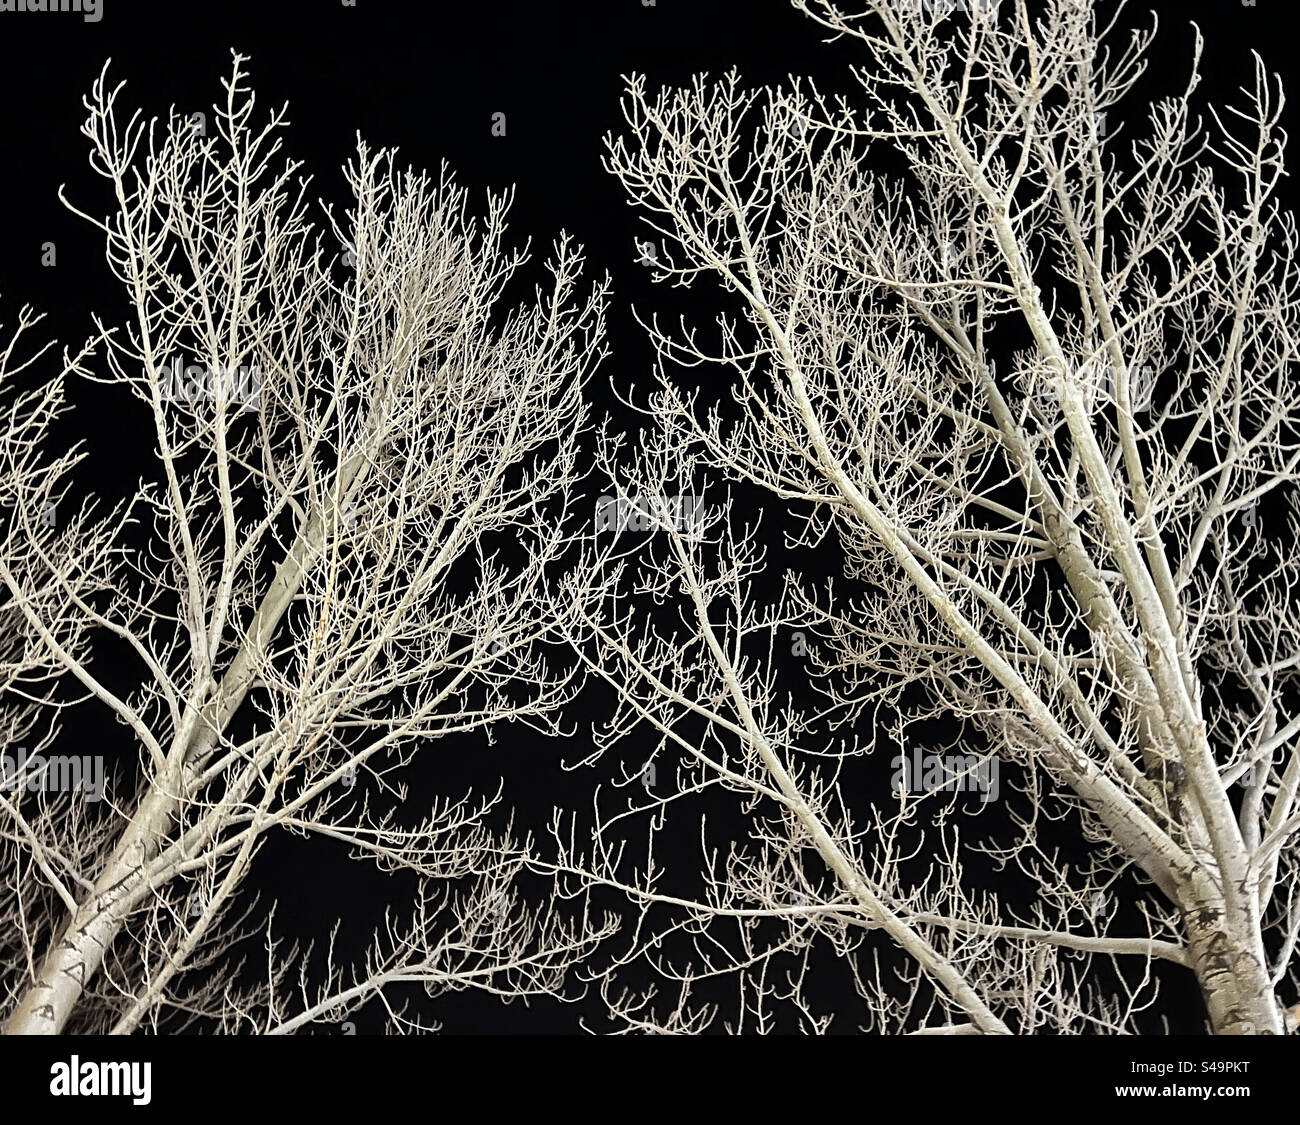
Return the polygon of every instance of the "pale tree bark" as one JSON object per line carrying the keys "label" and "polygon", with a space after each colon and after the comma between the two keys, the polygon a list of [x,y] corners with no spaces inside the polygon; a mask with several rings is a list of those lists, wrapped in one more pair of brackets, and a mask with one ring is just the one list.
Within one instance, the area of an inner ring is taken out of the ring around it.
{"label": "pale tree bark", "polygon": [[[852,97],[823,96],[809,86],[747,91],[737,75],[653,94],[633,76],[624,105],[627,133],[609,141],[607,161],[654,233],[656,280],[698,286],[712,277],[728,296],[717,333],[650,330],[663,358],[663,387],[638,407],[653,419],[636,458],[609,440],[603,461],[624,501],[653,500],[649,552],[596,532],[577,643],[624,700],[601,747],[648,730],[660,741],[659,785],[630,812],[601,811],[594,851],[558,825],[568,878],[623,888],[647,913],[635,941],[605,980],[611,1011],[629,1029],[699,1030],[718,1010],[692,996],[707,980],[734,976],[741,1004],[732,1026],[769,1028],[782,1005],[808,1030],[829,1026],[809,1001],[810,950],[830,944],[852,968],[870,1030],[1131,1032],[1155,995],[1149,964],[1163,959],[1194,974],[1214,1034],[1280,1034],[1300,923],[1297,560],[1291,550],[1300,413],[1291,369],[1298,293],[1294,224],[1275,201],[1283,171],[1282,96],[1261,63],[1241,105],[1197,115],[1194,80],[1167,100],[1140,106],[1130,96],[1155,32],[1131,32],[1109,8],[1077,0],[914,7],[870,0],[851,15],[828,3],[797,0],[794,6],[860,51]],[[999,771],[1012,835],[969,849],[956,811],[925,827],[924,813],[954,801],[961,786],[919,785],[890,813],[849,780],[868,756],[927,742],[928,758],[949,763],[964,746],[987,749],[964,768]],[[669,893],[652,848],[675,808],[722,790],[742,794],[748,837],[707,856],[705,894]],[[787,506],[808,528],[781,546],[786,592],[766,608],[756,590],[769,564],[715,483],[702,526],[684,526],[667,501],[723,479]],[[1039,884],[1029,907],[968,891],[962,871],[987,853]],[[824,705],[796,705],[771,653],[794,633],[816,638],[808,669]],[[906,997],[873,975],[865,934],[883,929],[913,967]],[[600,593],[641,568],[638,590],[680,608],[656,625]],[[823,588],[795,574],[795,551],[839,552],[843,579]],[[623,964],[653,963],[671,1002],[619,984]],[[649,854],[636,866],[620,833],[648,816]],[[674,368],[720,367],[694,391],[678,390]],[[1044,843],[1045,824],[1074,826],[1069,856]],[[935,860],[918,882],[904,863],[917,849]],[[681,961],[656,951],[690,932]],[[935,744],[934,723],[963,733]],[[810,883],[805,853],[827,874]],[[1089,976],[1111,962],[1115,979]]]}
{"label": "pale tree bark", "polygon": [[[305,185],[278,155],[283,110],[259,124],[238,55],[223,99],[206,122],[173,114],[161,129],[117,112],[120,91],[100,79],[87,103],[92,165],[109,183],[117,212],[101,222],[109,263],[130,298],[133,322],[104,334],[108,366],[82,372],[136,396],[153,421],[158,470],[113,523],[90,528],[91,544],[123,525],[112,575],[91,595],[67,552],[51,561],[57,603],[82,632],[101,632],[128,647],[141,678],[128,699],[106,689],[32,577],[6,558],[0,573],[16,617],[50,667],[122,723],[141,748],[140,776],[97,824],[92,845],[70,852],[47,832],[14,843],[44,917],[6,910],[7,935],[27,956],[6,968],[9,1033],[112,1032],[195,1024],[206,1030],[284,1032],[342,1018],[381,994],[393,1027],[429,1026],[389,997],[390,986],[438,991],[479,987],[507,997],[563,991],[571,964],[609,932],[612,921],[520,892],[517,882],[533,846],[486,825],[500,794],[427,801],[422,822],[402,825],[370,803],[401,787],[402,767],[435,739],[512,721],[550,732],[580,670],[553,657],[558,622],[537,607],[569,544],[564,530],[584,417],[580,388],[603,353],[604,286],[579,294],[580,252],[564,237],[529,302],[507,307],[504,291],[528,257],[502,249],[509,198],[491,197],[480,219],[451,179],[397,169],[392,154],[360,148],[346,175],[352,196],[346,220],[313,227]],[[418,876],[418,895],[379,929],[364,965],[336,964],[332,935],[309,974],[294,980],[314,951],[282,947],[268,922],[261,935],[265,980],[252,985],[235,974],[251,934],[241,887],[267,834],[280,830],[346,844],[353,858]],[[51,904],[44,869],[64,861],[75,867],[72,893]]]}
{"label": "pale tree bark", "polygon": [[[0,820],[4,825],[0,862],[6,874],[0,900],[0,916],[22,920],[22,933],[37,942],[53,939],[52,918],[74,908],[85,887],[74,868],[103,844],[74,798],[51,784],[48,756],[59,745],[60,713],[76,700],[60,690],[65,658],[83,659],[88,651],[89,625],[68,604],[65,589],[87,598],[104,590],[109,580],[112,537],[104,532],[92,504],[75,505],[72,478],[85,455],[78,446],[55,454],[51,427],[67,411],[66,380],[94,358],[93,344],[53,368],[49,345],[32,346],[29,337],[42,318],[24,307],[12,332],[0,326],[0,515],[0,570],[7,583],[23,589],[22,599],[0,593],[0,751],[5,759],[0,785]],[[34,950],[22,941],[6,941],[0,975],[10,991]]]}

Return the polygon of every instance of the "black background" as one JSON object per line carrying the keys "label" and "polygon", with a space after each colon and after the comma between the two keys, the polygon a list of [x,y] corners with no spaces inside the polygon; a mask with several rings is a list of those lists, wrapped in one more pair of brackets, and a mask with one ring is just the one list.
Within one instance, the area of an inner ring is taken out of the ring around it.
{"label": "black background", "polygon": [[[777,83],[789,75],[813,75],[826,89],[845,88],[851,47],[823,44],[818,27],[781,0],[660,0],[651,8],[636,0],[570,3],[407,4],[362,0],[353,8],[336,2],[175,4],[104,0],[102,21],[87,24],[76,14],[0,14],[0,323],[12,323],[16,306],[29,302],[50,315],[46,327],[63,342],[77,343],[90,333],[92,311],[119,321],[127,303],[108,272],[98,234],[60,205],[57,187],[92,214],[106,211],[102,182],[88,169],[82,100],[109,56],[111,78],[127,81],[126,103],[151,115],[209,109],[229,71],[231,48],[249,56],[251,83],[263,107],[291,104],[287,149],[316,179],[316,195],[343,204],[339,167],[352,155],[358,130],[371,146],[397,146],[406,162],[434,170],[445,159],[471,193],[516,186],[511,232],[542,250],[561,228],[586,247],[591,275],[612,275],[611,358],[591,386],[594,414],[618,410],[607,383],[648,383],[652,356],[631,309],[666,305],[636,261],[639,227],[617,184],[600,166],[601,137],[620,124],[621,74],[641,70],[657,85],[737,67],[748,84]],[[1250,79],[1253,48],[1286,78],[1292,55],[1289,3],[1163,2],[1130,6],[1130,20],[1155,7],[1163,27],[1142,92],[1176,93],[1185,84],[1193,19],[1207,35],[1204,71],[1210,99],[1230,96]],[[281,841],[268,850],[258,879],[281,900],[281,919],[302,935],[322,934],[339,917],[360,945],[393,890],[317,847]],[[438,788],[505,777],[508,797],[539,809],[586,793],[586,780],[556,769],[557,757],[581,758],[587,736],[580,724],[574,745],[505,744],[489,750],[481,738],[438,749]],[[148,431],[113,393],[79,385],[72,394],[80,410],[68,436],[88,442],[95,490],[114,499],[127,493],[149,461]],[[574,1032],[583,1009],[548,1003],[504,1006],[479,994],[463,994],[438,1003],[435,1013],[449,1033]],[[120,728],[87,712],[69,725],[69,736],[120,740]],[[1197,1029],[1198,998],[1176,987],[1171,1002],[1176,1031]],[[854,995],[848,994],[836,1029],[852,1031]],[[41,246],[57,244],[57,267],[41,267]],[[507,114],[507,136],[492,136],[492,114]],[[584,718],[611,706],[596,693]]]}

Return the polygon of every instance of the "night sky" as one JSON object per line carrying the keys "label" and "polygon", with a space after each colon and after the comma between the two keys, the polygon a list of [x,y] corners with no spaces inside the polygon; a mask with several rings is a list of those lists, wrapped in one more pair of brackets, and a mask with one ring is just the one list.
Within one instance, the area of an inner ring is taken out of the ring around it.
{"label": "night sky", "polygon": [[[648,385],[654,357],[633,310],[715,314],[717,293],[666,293],[650,285],[634,241],[643,233],[616,180],[601,169],[602,137],[620,126],[621,75],[643,71],[654,86],[737,68],[748,85],[780,83],[789,75],[814,77],[825,90],[848,89],[852,47],[823,44],[819,28],[781,0],[605,0],[583,3],[404,4],[380,0],[187,3],[105,0],[102,21],[88,24],[75,14],[0,14],[0,324],[25,302],[49,313],[45,327],[62,342],[77,343],[92,332],[92,313],[120,322],[128,305],[105,265],[99,234],[59,204],[57,188],[93,214],[107,209],[103,182],[88,168],[82,99],[110,56],[110,79],[126,81],[125,103],[150,115],[207,110],[220,93],[233,48],[245,56],[260,106],[290,105],[286,153],[303,161],[320,197],[346,206],[340,168],[354,151],[357,133],[374,147],[396,146],[405,162],[435,171],[444,160],[473,196],[515,186],[510,235],[517,243],[531,237],[539,258],[561,229],[585,246],[590,278],[611,275],[610,358],[590,385],[592,414],[629,422],[609,386]],[[587,755],[590,723],[613,709],[610,694],[595,686],[584,695],[572,740],[522,739],[515,726],[490,748],[482,735],[448,740],[416,768],[414,790],[449,794],[503,782],[522,823],[542,827],[552,805],[586,805],[593,774],[559,768]],[[1130,5],[1130,20],[1154,6],[1162,28],[1143,92],[1173,94],[1185,85],[1193,19],[1206,33],[1206,92],[1228,96],[1251,78],[1253,48],[1286,77],[1294,52],[1287,2],[1263,0],[1258,4],[1165,1]],[[312,842],[273,837],[249,886],[280,901],[277,924],[294,937],[320,937],[339,921],[342,947],[363,949],[385,905],[403,902],[403,886]],[[103,387],[77,384],[66,438],[85,441],[90,455],[82,485],[116,501],[150,468],[150,430],[136,404]],[[509,1004],[471,991],[427,1002],[416,989],[409,998],[452,1033],[565,1033],[604,1028],[600,1002]],[[134,754],[122,728],[87,706],[67,721],[66,738],[93,741],[107,754]],[[815,994],[821,1007],[839,1013],[831,1031],[852,1032],[857,1000],[830,965]],[[1164,1011],[1176,1030],[1196,1030],[1200,1006],[1189,974],[1170,982]],[[357,1018],[361,1032],[381,1030],[375,1006]],[[776,544],[783,513],[767,511],[765,530]],[[687,838],[670,858],[687,864],[698,842]],[[108,679],[121,670],[108,649],[99,653]],[[42,266],[42,246],[57,246],[57,266]],[[493,136],[493,114],[505,114],[506,136]]]}

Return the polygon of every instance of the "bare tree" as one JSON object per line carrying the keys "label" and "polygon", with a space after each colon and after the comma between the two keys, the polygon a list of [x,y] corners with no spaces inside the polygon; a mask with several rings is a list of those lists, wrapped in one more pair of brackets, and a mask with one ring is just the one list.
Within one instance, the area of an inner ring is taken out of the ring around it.
{"label": "bare tree", "polygon": [[[283,109],[259,122],[239,55],[214,114],[122,120],[103,74],[86,103],[93,166],[112,190],[114,214],[95,223],[131,305],[129,325],[100,327],[106,362],[75,367],[141,401],[153,425],[157,471],[111,520],[71,526],[57,543],[31,527],[41,488],[24,461],[39,442],[44,398],[18,407],[35,421],[10,433],[5,448],[5,585],[11,697],[36,675],[69,680],[122,725],[138,751],[137,785],[92,811],[78,793],[29,814],[13,795],[3,802],[5,865],[20,877],[4,903],[4,993],[9,1032],[129,1032],[139,1027],[284,1032],[343,1017],[379,994],[395,1027],[416,1026],[390,998],[391,986],[485,990],[507,997],[557,992],[571,963],[608,931],[610,922],[523,900],[516,881],[532,845],[487,823],[501,794],[440,800],[406,790],[401,770],[440,737],[512,721],[550,732],[579,670],[551,654],[557,622],[539,607],[564,552],[578,438],[586,427],[580,389],[602,352],[605,287],[578,293],[582,255],[565,237],[557,241],[546,284],[511,297],[527,253],[504,250],[508,196],[494,197],[479,220],[451,179],[399,170],[392,154],[360,147],[345,175],[354,200],[346,217],[315,228],[298,165],[279,156]],[[285,949],[241,887],[271,831],[318,836],[385,870],[414,873],[418,894],[379,929],[365,964],[339,964],[334,950]],[[129,695],[110,691],[82,642],[92,634],[117,647],[139,684]],[[243,965],[248,940],[266,947]],[[424,818],[403,815],[419,796]]]}
{"label": "bare tree", "polygon": [[[0,915],[13,923],[5,926],[0,972],[7,986],[20,978],[25,964],[20,932],[43,944],[53,939],[55,922],[89,886],[79,874],[104,842],[82,805],[52,783],[50,752],[60,731],[59,714],[77,701],[60,690],[64,658],[86,659],[89,625],[64,597],[65,587],[86,598],[102,591],[109,572],[110,536],[89,526],[93,508],[68,509],[73,475],[84,454],[77,446],[52,457],[51,432],[66,409],[65,382],[91,354],[90,347],[64,360],[53,376],[37,382],[31,376],[49,362],[50,344],[31,345],[32,330],[43,318],[24,307],[12,332],[0,331],[0,399],[4,425],[0,437],[0,511],[3,515],[0,573],[7,586],[0,598],[0,755],[0,812],[4,826],[0,851],[6,876],[0,900]],[[22,588],[30,617],[10,591]]]}
{"label": "bare tree", "polygon": [[[623,105],[628,133],[609,142],[607,162],[656,234],[655,279],[684,287],[712,278],[724,293],[717,329],[651,330],[661,358],[661,388],[637,406],[653,419],[633,460],[610,438],[603,455],[618,492],[606,509],[652,533],[647,543],[597,530],[576,640],[622,701],[601,748],[647,733],[658,741],[630,811],[599,801],[595,851],[556,824],[574,887],[616,886],[642,906],[643,918],[603,983],[624,1029],[699,1030],[718,1016],[717,981],[731,989],[730,1028],[768,1030],[782,1011],[813,1031],[829,1024],[808,984],[823,949],[854,974],[866,1029],[942,1033],[1134,1031],[1157,1000],[1156,961],[1195,977],[1214,1034],[1280,1033],[1300,925],[1297,562],[1295,552],[1297,270],[1295,224],[1275,199],[1283,168],[1282,95],[1260,62],[1241,106],[1194,112],[1201,38],[1185,92],[1135,106],[1132,101],[1156,28],[1131,33],[1087,0],[926,5],[867,0],[852,15],[819,0],[794,5],[861,53],[850,96],[825,95],[808,83],[750,92],[736,75],[652,94],[633,76]],[[793,572],[777,597],[762,589],[767,550],[734,512],[755,490],[802,522],[778,549],[811,571],[831,556],[839,573],[822,583]],[[703,880],[673,883],[655,848],[664,832],[689,830],[701,807],[723,826],[702,836]],[[813,697],[778,676],[806,644]],[[670,370],[712,364],[718,374],[684,391]],[[972,790],[1004,816],[990,827],[967,816]],[[672,499],[707,492],[705,512],[686,521]],[[971,879],[975,869],[1003,871],[1006,894]],[[665,606],[648,621],[634,596]]]}

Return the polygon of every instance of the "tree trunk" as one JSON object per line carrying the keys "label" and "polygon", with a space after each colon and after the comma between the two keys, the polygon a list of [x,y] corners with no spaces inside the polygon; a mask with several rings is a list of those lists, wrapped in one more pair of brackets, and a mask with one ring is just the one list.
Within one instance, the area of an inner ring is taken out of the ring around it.
{"label": "tree trunk", "polygon": [[1203,996],[1213,1035],[1282,1034],[1281,1017],[1260,951],[1258,935],[1236,934],[1228,924],[1222,903],[1203,901],[1185,909],[1183,915],[1191,963]]}
{"label": "tree trunk", "polygon": [[[310,517],[286,559],[282,563],[214,697],[205,705],[203,718],[192,730],[178,770],[152,785],[100,874],[92,893],[81,904],[40,965],[36,976],[5,1028],[5,1034],[61,1034],[86,984],[100,968],[105,950],[116,937],[134,904],[142,866],[155,857],[171,830],[182,793],[194,767],[201,764],[244,699],[266,647],[302,583],[307,568],[318,554],[324,533],[324,522],[319,512]],[[342,470],[344,488],[368,472],[359,454],[353,454]]]}
{"label": "tree trunk", "polygon": [[141,867],[155,856],[170,827],[179,799],[172,793],[153,785],[120,840],[91,893],[75,913],[42,962],[35,978],[5,1028],[5,1034],[61,1034],[85,986],[99,969],[106,949],[115,937],[132,905],[133,892],[138,889]]}

